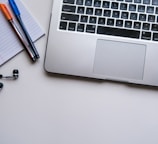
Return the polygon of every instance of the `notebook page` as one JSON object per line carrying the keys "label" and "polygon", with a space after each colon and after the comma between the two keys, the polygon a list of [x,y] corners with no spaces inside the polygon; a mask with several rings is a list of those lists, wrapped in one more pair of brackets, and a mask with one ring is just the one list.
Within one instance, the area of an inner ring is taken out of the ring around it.
{"label": "notebook page", "polygon": [[[23,47],[20,42],[16,35],[13,31],[8,22],[3,15],[1,11],[0,12],[0,66],[16,55],[23,50]],[[31,37],[34,42],[44,35],[44,33],[43,31],[37,22],[26,8],[23,3],[19,0],[15,0],[16,3],[19,8],[19,9],[21,13],[21,17],[25,25],[27,30]],[[8,7],[10,10],[12,12],[8,3],[8,0],[0,0],[0,3],[4,3],[8,5]],[[18,25],[17,21],[16,24]]]}

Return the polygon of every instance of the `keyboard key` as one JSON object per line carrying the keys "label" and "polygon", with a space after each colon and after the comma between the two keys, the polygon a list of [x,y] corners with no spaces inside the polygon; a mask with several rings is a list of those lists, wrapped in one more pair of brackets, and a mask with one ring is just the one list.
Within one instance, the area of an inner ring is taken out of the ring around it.
{"label": "keyboard key", "polygon": [[148,23],[143,23],[143,28],[142,26],[143,30],[149,30],[150,28],[150,24]]}
{"label": "keyboard key", "polygon": [[68,29],[67,28],[67,22],[60,22],[60,24],[59,29],[64,30]]}
{"label": "keyboard key", "polygon": [[141,39],[147,40],[151,40],[151,32],[147,32],[143,31],[142,34]]}
{"label": "keyboard key", "polygon": [[119,18],[120,14],[120,11],[113,11],[112,17],[117,18]]}
{"label": "keyboard key", "polygon": [[83,5],[83,0],[77,0],[76,3],[78,5]]}
{"label": "keyboard key", "polygon": [[136,5],[132,4],[130,4],[129,7],[129,11],[136,11]]}
{"label": "keyboard key", "polygon": [[80,20],[79,19],[79,15],[72,14],[68,14],[62,13],[61,18],[63,20],[76,21]]}
{"label": "keyboard key", "polygon": [[81,22],[87,23],[88,19],[88,16],[86,16],[82,15],[81,18]]}
{"label": "keyboard key", "polygon": [[77,13],[82,14],[84,14],[85,8],[83,7],[78,7],[77,12]]}
{"label": "keyboard key", "polygon": [[90,17],[89,22],[90,23],[96,24],[96,22],[97,18],[95,17]]}
{"label": "keyboard key", "polygon": [[63,3],[74,4],[75,0],[63,0]]}
{"label": "keyboard key", "polygon": [[147,9],[147,13],[154,13],[154,7],[148,6]]}
{"label": "keyboard key", "polygon": [[127,12],[122,12],[121,17],[121,18],[125,19],[129,19],[128,18],[129,13]]}
{"label": "keyboard key", "polygon": [[143,0],[143,4],[150,4],[150,0]]}
{"label": "keyboard key", "polygon": [[105,8],[109,8],[110,4],[110,2],[108,1],[103,1],[103,3],[102,7]]}
{"label": "keyboard key", "polygon": [[133,28],[137,29],[141,29],[141,22],[134,22],[134,24]]}
{"label": "keyboard key", "polygon": [[156,14],[158,14],[158,7],[156,7],[155,15]]}
{"label": "keyboard key", "polygon": [[95,15],[100,16],[102,16],[102,9],[95,9]]}
{"label": "keyboard key", "polygon": [[151,22],[155,22],[155,15],[148,15],[148,21]]}
{"label": "keyboard key", "polygon": [[158,6],[158,0],[152,0],[152,5],[154,5]]}
{"label": "keyboard key", "polygon": [[111,16],[111,10],[104,10],[104,16],[109,17]]}
{"label": "keyboard key", "polygon": [[91,15],[93,15],[93,8],[87,8],[86,10],[86,14]]}
{"label": "keyboard key", "polygon": [[91,33],[95,33],[96,26],[94,25],[87,25],[86,30],[86,32]]}
{"label": "keyboard key", "polygon": [[125,0],[125,2],[132,2],[132,0]]}
{"label": "keyboard key", "polygon": [[121,27],[123,26],[123,20],[118,20],[120,19],[116,20],[116,26]]}
{"label": "keyboard key", "polygon": [[138,12],[145,12],[145,6],[141,5],[138,5]]}
{"label": "keyboard key", "polygon": [[127,28],[131,28],[132,26],[132,21],[125,21],[125,27]]}
{"label": "keyboard key", "polygon": [[84,28],[86,26],[83,24],[78,23],[77,27],[77,31],[80,32],[84,32]]}
{"label": "keyboard key", "polygon": [[146,21],[146,14],[140,14],[139,16],[139,20],[142,21]]}
{"label": "keyboard key", "polygon": [[152,31],[158,31],[158,24],[152,24],[152,29],[151,27]]}
{"label": "keyboard key", "polygon": [[153,33],[153,39],[154,41],[158,41],[158,33]]}
{"label": "keyboard key", "polygon": [[101,0],[94,0],[94,7],[101,7]]}
{"label": "keyboard key", "polygon": [[107,25],[113,26],[114,24],[114,19],[107,19]]}
{"label": "keyboard key", "polygon": [[125,3],[121,3],[120,6],[120,10],[127,10],[127,4]]}
{"label": "keyboard key", "polygon": [[119,6],[117,2],[112,2],[111,7],[113,9],[118,9],[118,5]]}
{"label": "keyboard key", "polygon": [[68,30],[73,31],[75,31],[76,25],[76,23],[69,23]]}
{"label": "keyboard key", "polygon": [[76,7],[76,6],[63,5],[62,10],[62,11],[67,12],[71,12],[75,13]]}
{"label": "keyboard key", "polygon": [[140,33],[140,32],[135,30],[131,30],[116,28],[112,28],[108,27],[98,26],[97,31],[98,34],[109,35],[118,36],[123,37],[134,38],[139,39]]}
{"label": "keyboard key", "polygon": [[141,0],[134,0],[134,3],[141,3]]}
{"label": "keyboard key", "polygon": [[99,18],[98,23],[98,24],[105,25],[105,18]]}
{"label": "keyboard key", "polygon": [[130,15],[130,19],[133,20],[137,20],[137,13],[131,13]]}
{"label": "keyboard key", "polygon": [[88,6],[92,6],[92,0],[85,0],[85,5]]}

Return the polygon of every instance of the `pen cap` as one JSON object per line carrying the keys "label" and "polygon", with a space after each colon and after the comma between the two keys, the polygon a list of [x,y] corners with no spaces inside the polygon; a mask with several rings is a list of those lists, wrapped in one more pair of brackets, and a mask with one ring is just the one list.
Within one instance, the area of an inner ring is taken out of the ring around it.
{"label": "pen cap", "polygon": [[18,16],[20,15],[20,12],[14,0],[8,0],[11,7],[15,15]]}
{"label": "pen cap", "polygon": [[0,4],[0,8],[2,11],[7,20],[12,20],[12,16],[5,4]]}

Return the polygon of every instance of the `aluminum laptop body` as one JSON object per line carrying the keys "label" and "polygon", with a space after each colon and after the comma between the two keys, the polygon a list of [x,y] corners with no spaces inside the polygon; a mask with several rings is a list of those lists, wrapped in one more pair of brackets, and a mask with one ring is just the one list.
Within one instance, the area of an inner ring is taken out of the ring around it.
{"label": "aluminum laptop body", "polygon": [[158,0],[53,0],[48,40],[45,58],[44,67],[47,72],[79,76],[101,79],[148,85],[158,86],[158,13]]}

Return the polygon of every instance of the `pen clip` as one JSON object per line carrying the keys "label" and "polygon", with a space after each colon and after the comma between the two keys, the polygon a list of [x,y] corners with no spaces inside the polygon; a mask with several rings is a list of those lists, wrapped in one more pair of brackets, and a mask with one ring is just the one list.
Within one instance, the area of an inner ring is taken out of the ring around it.
{"label": "pen clip", "polygon": [[20,15],[20,12],[14,0],[8,0],[11,7],[15,15],[18,16]]}
{"label": "pen clip", "polygon": [[12,16],[7,7],[5,4],[0,4],[0,8],[2,11],[7,20],[12,20]]}

